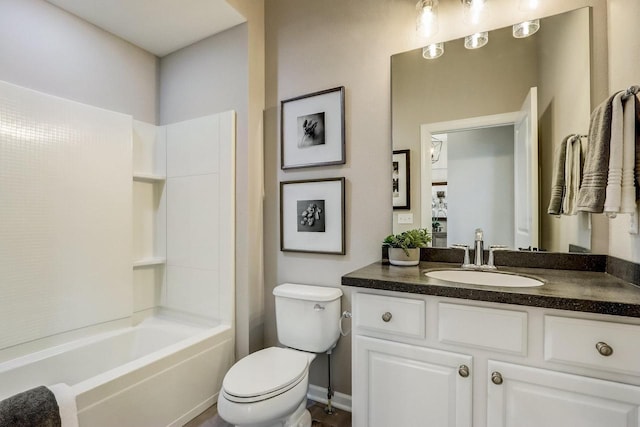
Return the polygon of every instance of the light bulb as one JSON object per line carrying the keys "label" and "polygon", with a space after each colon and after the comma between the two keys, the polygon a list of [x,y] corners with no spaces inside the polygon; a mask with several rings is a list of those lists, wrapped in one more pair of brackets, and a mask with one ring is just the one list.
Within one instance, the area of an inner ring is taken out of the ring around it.
{"label": "light bulb", "polygon": [[536,20],[527,21],[513,25],[512,31],[513,37],[518,38],[523,38],[528,37],[534,34],[539,30],[540,26],[540,22],[537,18]]}
{"label": "light bulb", "polygon": [[480,18],[484,9],[486,5],[486,0],[461,0],[463,5],[464,17],[465,22],[467,22],[473,25],[477,25],[480,21]]}
{"label": "light bulb", "polygon": [[476,49],[480,48],[484,46],[488,43],[488,32],[480,32],[465,37],[464,44],[465,48],[470,49]]}
{"label": "light bulb", "polygon": [[438,0],[420,0],[416,5],[416,29],[420,37],[429,37],[434,35],[438,30]]}
{"label": "light bulb", "polygon": [[444,51],[444,44],[442,42],[431,44],[422,48],[422,54],[423,58],[428,59],[435,59],[443,55]]}

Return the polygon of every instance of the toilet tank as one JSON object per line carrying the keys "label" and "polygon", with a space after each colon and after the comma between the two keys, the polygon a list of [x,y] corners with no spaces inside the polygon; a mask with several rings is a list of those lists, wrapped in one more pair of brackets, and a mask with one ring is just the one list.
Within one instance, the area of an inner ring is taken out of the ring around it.
{"label": "toilet tank", "polygon": [[342,290],[335,288],[286,283],[274,288],[276,318],[278,339],[280,343],[288,347],[309,352],[320,353],[326,352],[334,347],[339,337],[339,323],[341,315],[341,302]]}

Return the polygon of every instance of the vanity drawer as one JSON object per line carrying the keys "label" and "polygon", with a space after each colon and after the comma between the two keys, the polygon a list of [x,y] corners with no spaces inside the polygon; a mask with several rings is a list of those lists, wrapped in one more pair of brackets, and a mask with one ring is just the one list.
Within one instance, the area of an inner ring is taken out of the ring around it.
{"label": "vanity drawer", "polygon": [[439,303],[438,316],[438,340],[443,343],[476,347],[495,351],[525,355],[527,351],[527,312],[479,307],[459,304]]}
{"label": "vanity drawer", "polygon": [[640,326],[609,322],[550,316],[545,316],[545,345],[544,352],[545,360],[583,366],[634,375],[640,375]]}
{"label": "vanity drawer", "polygon": [[421,339],[425,338],[426,321],[425,316],[425,301],[421,300],[357,293],[355,300],[355,327],[358,332],[370,331]]}

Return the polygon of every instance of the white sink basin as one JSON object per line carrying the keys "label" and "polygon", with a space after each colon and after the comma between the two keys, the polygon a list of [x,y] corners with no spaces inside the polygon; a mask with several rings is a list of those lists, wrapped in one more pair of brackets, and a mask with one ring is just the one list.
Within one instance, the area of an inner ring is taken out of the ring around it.
{"label": "white sink basin", "polygon": [[534,287],[541,286],[545,283],[533,278],[512,274],[490,271],[466,270],[433,270],[424,274],[428,277],[445,281],[468,284],[488,286],[505,287]]}

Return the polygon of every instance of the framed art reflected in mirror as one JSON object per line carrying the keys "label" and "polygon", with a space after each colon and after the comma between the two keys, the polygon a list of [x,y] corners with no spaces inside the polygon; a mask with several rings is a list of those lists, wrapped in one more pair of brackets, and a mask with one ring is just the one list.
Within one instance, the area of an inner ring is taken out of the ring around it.
{"label": "framed art reflected in mirror", "polygon": [[[432,182],[432,221],[441,220],[446,220],[447,216],[447,182]],[[433,230],[436,231],[441,231],[439,230]]]}
{"label": "framed art reflected in mirror", "polygon": [[393,201],[393,209],[410,209],[410,150],[393,150],[392,167],[392,179]]}

